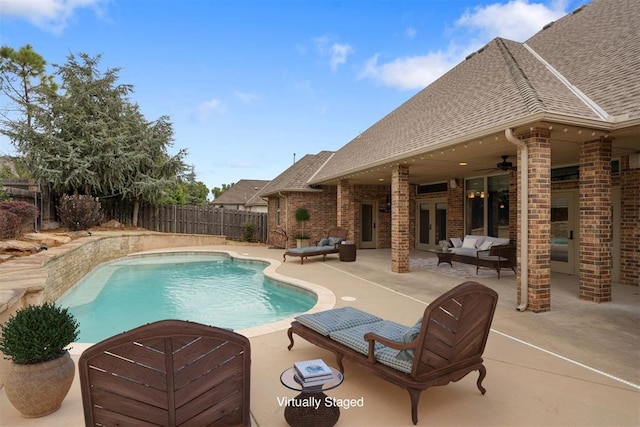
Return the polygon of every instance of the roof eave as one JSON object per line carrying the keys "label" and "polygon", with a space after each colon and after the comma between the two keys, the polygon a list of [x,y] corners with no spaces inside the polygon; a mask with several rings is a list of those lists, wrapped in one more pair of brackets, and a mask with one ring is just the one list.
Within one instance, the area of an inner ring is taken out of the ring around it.
{"label": "roof eave", "polygon": [[496,124],[490,127],[486,128],[454,138],[446,140],[426,148],[422,148],[406,152],[372,163],[319,179],[309,179],[308,184],[320,184],[341,179],[345,176],[364,171],[369,169],[404,160],[411,157],[443,149],[452,146],[484,138],[488,136],[504,132],[506,128],[516,129],[525,127],[541,122],[549,122],[568,125],[608,131],[620,126],[620,122],[616,122],[611,120],[605,121],[594,118],[585,118],[550,112],[540,112],[506,122]]}

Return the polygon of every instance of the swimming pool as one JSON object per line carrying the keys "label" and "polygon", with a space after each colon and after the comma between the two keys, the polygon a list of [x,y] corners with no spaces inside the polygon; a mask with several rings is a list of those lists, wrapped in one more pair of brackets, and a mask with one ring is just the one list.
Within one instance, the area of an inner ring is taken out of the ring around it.
{"label": "swimming pool", "polygon": [[267,264],[259,261],[239,260],[222,253],[165,253],[152,255],[136,255],[101,264],[57,301],[61,306],[66,307],[77,319],[80,325],[79,342],[97,342],[119,333],[150,322],[168,318],[185,320],[237,330],[261,325],[283,319],[308,310],[315,305],[317,298],[313,293],[266,277],[263,272]]}

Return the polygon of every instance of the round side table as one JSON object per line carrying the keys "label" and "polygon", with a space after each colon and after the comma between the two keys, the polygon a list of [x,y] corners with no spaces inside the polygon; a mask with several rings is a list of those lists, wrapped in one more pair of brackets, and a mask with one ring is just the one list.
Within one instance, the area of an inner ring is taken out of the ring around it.
{"label": "round side table", "polygon": [[332,372],[332,378],[322,385],[309,388],[306,388],[295,379],[295,368],[290,368],[281,373],[280,378],[281,382],[286,388],[301,392],[297,396],[287,403],[284,412],[285,419],[290,426],[295,427],[330,427],[335,425],[339,418],[340,412],[338,405],[332,405],[324,392],[338,387],[343,382],[343,376],[341,372],[334,368],[330,368]]}
{"label": "round side table", "polygon": [[351,262],[356,261],[356,246],[355,242],[351,241],[343,241],[340,246],[339,251],[339,255],[340,261],[347,262]]}

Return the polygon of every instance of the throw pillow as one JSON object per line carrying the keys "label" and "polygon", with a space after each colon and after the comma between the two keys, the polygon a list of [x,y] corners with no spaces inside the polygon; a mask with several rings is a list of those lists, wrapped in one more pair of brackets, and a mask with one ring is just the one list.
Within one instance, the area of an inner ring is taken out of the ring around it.
{"label": "throw pillow", "polygon": [[329,246],[331,243],[329,238],[324,238],[319,241],[318,246]]}
{"label": "throw pillow", "polygon": [[[420,318],[415,325],[410,328],[404,333],[403,338],[403,343],[409,343],[416,339],[419,336],[422,324],[422,318]],[[414,356],[414,349],[409,349],[407,350],[400,350],[396,356],[397,359],[405,361],[412,361]]]}
{"label": "throw pillow", "polygon": [[462,239],[455,237],[457,238],[451,238],[450,240],[452,243],[454,247],[454,248],[458,248],[462,247],[462,243],[463,245]]}
{"label": "throw pillow", "polygon": [[341,242],[342,240],[341,238],[337,237],[329,237],[329,240],[331,245],[335,245]]}
{"label": "throw pillow", "polygon": [[477,239],[466,237],[465,236],[462,246],[464,248],[475,248],[475,247],[477,240]]}
{"label": "throw pillow", "polygon": [[491,248],[493,244],[494,243],[490,241],[486,241],[482,243],[478,249],[481,250],[487,250]]}

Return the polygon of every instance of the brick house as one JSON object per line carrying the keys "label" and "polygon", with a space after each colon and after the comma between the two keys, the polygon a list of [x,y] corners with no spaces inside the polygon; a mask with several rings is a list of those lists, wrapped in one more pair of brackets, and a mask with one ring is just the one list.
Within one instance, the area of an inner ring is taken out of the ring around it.
{"label": "brick house", "polygon": [[267,202],[260,197],[256,197],[260,192],[260,190],[270,181],[264,180],[241,179],[221,194],[220,196],[215,198],[212,203],[215,207],[258,212],[267,212]]}
{"label": "brick house", "polygon": [[473,234],[509,237],[518,247],[518,308],[539,312],[551,310],[551,271],[579,276],[579,298],[596,302],[611,301],[611,281],[638,286],[640,282],[640,109],[640,3],[636,0],[595,0],[547,26],[524,43],[496,38],[337,151],[306,156],[262,189],[261,196],[268,197],[269,230],[295,230],[292,214],[299,205],[308,207],[312,216],[307,226],[316,238],[333,225],[346,227],[359,248],[391,248],[391,270],[400,273],[409,271],[409,251],[432,248],[442,239]]}

